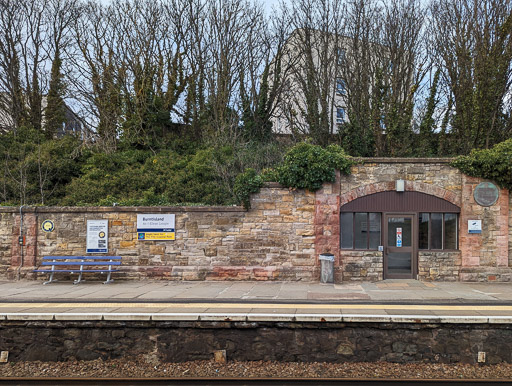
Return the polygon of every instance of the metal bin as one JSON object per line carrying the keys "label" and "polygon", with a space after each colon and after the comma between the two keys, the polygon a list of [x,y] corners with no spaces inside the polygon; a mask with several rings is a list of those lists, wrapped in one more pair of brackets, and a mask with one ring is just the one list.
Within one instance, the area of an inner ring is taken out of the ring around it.
{"label": "metal bin", "polygon": [[332,254],[326,253],[324,254],[320,254],[319,259],[321,263],[321,277],[320,279],[321,283],[334,283],[334,255]]}

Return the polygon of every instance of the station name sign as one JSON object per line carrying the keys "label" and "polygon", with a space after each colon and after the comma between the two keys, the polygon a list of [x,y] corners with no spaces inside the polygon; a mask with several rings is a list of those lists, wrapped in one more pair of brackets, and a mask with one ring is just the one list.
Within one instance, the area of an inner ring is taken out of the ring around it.
{"label": "station name sign", "polygon": [[137,228],[138,240],[175,240],[175,214],[137,214]]}

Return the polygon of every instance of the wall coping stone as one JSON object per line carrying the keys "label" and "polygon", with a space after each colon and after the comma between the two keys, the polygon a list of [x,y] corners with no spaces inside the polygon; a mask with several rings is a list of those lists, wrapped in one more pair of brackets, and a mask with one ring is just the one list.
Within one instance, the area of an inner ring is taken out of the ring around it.
{"label": "wall coping stone", "polygon": [[[93,206],[75,207],[58,207],[60,206],[50,207],[29,206],[23,207],[22,211],[24,214],[31,213],[115,213],[161,213],[184,212],[247,212],[242,206],[157,206],[141,206],[137,207],[131,206],[105,206],[97,207]],[[19,205],[14,207],[0,207],[0,213],[19,213],[20,209]]]}
{"label": "wall coping stone", "polygon": [[354,160],[358,162],[367,163],[418,163],[439,164],[439,163],[443,164],[447,164],[452,162],[455,158],[449,157],[451,158],[403,158],[381,157],[354,157]]}
{"label": "wall coping stone", "polygon": [[263,185],[264,188],[278,188],[285,189],[286,187],[277,182],[272,182],[268,181],[270,182],[264,182]]}

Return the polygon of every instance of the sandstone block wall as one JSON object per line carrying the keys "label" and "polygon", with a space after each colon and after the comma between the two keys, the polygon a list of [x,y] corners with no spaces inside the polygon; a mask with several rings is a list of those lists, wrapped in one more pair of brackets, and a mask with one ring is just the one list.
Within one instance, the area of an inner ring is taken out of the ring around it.
{"label": "sandstone block wall", "polygon": [[342,264],[341,275],[342,282],[353,281],[378,281],[383,279],[383,257],[382,252],[372,251],[353,251],[349,252],[345,251],[341,251],[340,255]]}
{"label": "sandstone block wall", "polygon": [[429,281],[457,281],[459,277],[462,261],[460,251],[450,252],[445,251],[441,252],[435,251],[419,251],[418,262],[418,274],[420,280]]}
{"label": "sandstone block wall", "polygon": [[[318,280],[320,275],[318,256],[323,253],[334,253],[335,282],[383,280],[383,252],[347,250],[340,250],[340,207],[353,200],[371,194],[395,189],[395,181],[400,178],[406,181],[406,190],[429,194],[448,201],[461,208],[459,219],[459,251],[420,251],[418,258],[419,280],[512,281],[512,197],[508,190],[501,189],[498,202],[488,208],[474,203],[473,190],[481,180],[463,175],[456,169],[449,166],[449,160],[435,159],[363,159],[360,164],[353,166],[351,176],[336,176],[336,182],[324,184],[323,188],[315,193],[301,190],[288,190],[276,184],[268,184],[251,199],[252,207],[248,212],[239,207],[181,207],[23,208],[23,232],[26,238],[26,245],[22,247],[18,244],[20,224],[19,208],[0,207],[0,279],[34,275],[30,272],[47,255],[85,255],[87,220],[109,219],[109,254],[123,256],[123,275],[127,278],[155,278],[183,280]],[[138,241],[136,233],[137,213],[174,213],[176,217],[176,241]],[[468,234],[467,222],[473,219],[482,219],[482,234]],[[49,219],[55,223],[55,231],[47,234],[40,229],[42,221]]]}
{"label": "sandstone block wall", "polygon": [[[253,197],[251,211],[246,211],[239,207],[176,207],[172,208],[150,207],[125,208],[121,207],[83,208],[24,208],[23,218],[27,244],[23,249],[23,275],[30,275],[32,269],[40,263],[42,256],[53,255],[85,255],[87,220],[109,219],[109,254],[122,256],[124,277],[149,277],[167,279],[200,280],[266,280],[270,279],[293,280],[315,280],[320,274],[315,256],[314,237],[314,194],[302,191],[292,193],[274,184],[267,187]],[[21,262],[21,248],[16,244],[19,231],[19,208],[0,208],[1,230],[9,241],[0,243],[0,278],[14,278],[17,274],[17,269]],[[176,214],[176,241],[137,241],[136,225],[137,213],[160,213],[172,213]],[[40,225],[45,220],[53,220],[56,229],[48,234],[40,230]]]}
{"label": "sandstone block wall", "polygon": [[511,195],[509,191],[509,263],[509,267],[512,267],[512,193]]}
{"label": "sandstone block wall", "polygon": [[[400,178],[406,180],[406,189],[409,190],[419,191],[432,194],[436,193],[445,195],[447,191],[453,193],[448,200],[460,205],[460,198],[462,175],[458,170],[450,166],[447,160],[443,159],[398,159],[367,159],[361,164],[357,165],[352,168],[352,174],[343,178],[341,185],[341,195],[350,193],[359,188],[375,192],[385,190],[389,190],[387,185],[391,186],[391,190],[395,190],[395,181]],[[387,186],[381,187],[382,183]]]}
{"label": "sandstone block wall", "polygon": [[[464,281],[510,281],[512,276],[509,266],[510,254],[509,246],[510,240],[510,210],[509,205],[510,199],[508,190],[500,189],[497,203],[489,207],[484,207],[477,204],[474,199],[473,192],[475,188],[482,180],[477,178],[463,176],[462,184],[463,188],[460,221],[460,249],[462,253],[462,266],[460,279]],[[477,219],[482,220],[482,234],[468,234],[468,220]]]}
{"label": "sandstone block wall", "polygon": [[14,217],[13,213],[0,213],[0,277],[2,277],[2,273],[5,273],[11,265],[12,248],[12,244]]}
{"label": "sandstone block wall", "polygon": [[[338,176],[336,184],[324,185],[324,189],[317,193],[317,224],[328,222],[330,227],[338,232],[325,231],[322,226],[316,225],[317,254],[327,250],[336,251],[335,272],[337,281],[373,281],[383,279],[383,263],[382,252],[349,250],[340,250],[339,241],[339,207],[363,196],[395,189],[395,181],[399,179],[405,180],[405,189],[436,196],[462,208],[459,217],[459,251],[419,251],[418,260],[418,280],[465,281],[511,281],[512,273],[509,262],[512,262],[512,199],[508,190],[501,188],[498,202],[490,207],[483,207],[475,203],[472,190],[483,180],[466,176],[457,169],[450,167],[448,159],[373,159],[362,159],[360,164],[353,166],[351,176]],[[467,222],[472,219],[482,219],[482,234],[468,234]]]}

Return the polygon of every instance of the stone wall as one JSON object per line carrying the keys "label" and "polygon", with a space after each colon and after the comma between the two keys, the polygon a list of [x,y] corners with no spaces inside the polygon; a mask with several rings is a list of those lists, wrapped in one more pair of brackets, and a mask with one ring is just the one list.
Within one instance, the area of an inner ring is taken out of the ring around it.
{"label": "stone wall", "polygon": [[0,212],[0,278],[10,268],[12,263],[11,259],[12,253],[12,243],[13,231],[14,217],[15,217],[13,213]]}
{"label": "stone wall", "polygon": [[105,359],[123,357],[144,356],[153,363],[212,359],[214,350],[226,350],[228,360],[266,360],[310,362],[314,361],[337,362],[369,362],[382,361],[402,363],[409,362],[452,363],[476,363],[479,350],[486,352],[487,364],[512,363],[512,329],[510,324],[463,324],[415,323],[375,323],[263,322],[141,322],[87,321],[68,322],[58,321],[5,321],[0,323],[0,349],[9,352],[9,361],[53,361]]}
{"label": "stone wall", "polygon": [[[499,198],[496,204],[489,207],[484,207],[477,204],[474,199],[473,192],[475,187],[483,180],[463,175],[462,184],[463,188],[460,221],[460,249],[462,253],[462,266],[460,277],[461,281],[511,281],[512,275],[509,265],[510,222],[509,191],[505,189],[499,189]],[[472,219],[482,219],[482,234],[468,234],[468,221]]]}
{"label": "stone wall", "polygon": [[[317,216],[321,219],[315,223],[324,223],[328,217],[331,228],[338,232],[325,232],[324,228],[316,226],[316,237],[317,253],[321,253],[325,250],[335,251],[336,258],[335,265],[336,280],[365,281],[383,280],[383,261],[382,252],[340,250],[339,245],[340,215],[339,208],[343,205],[366,195],[395,189],[395,181],[400,178],[406,181],[406,190],[426,193],[446,200],[458,206],[461,206],[462,175],[458,170],[449,166],[449,159],[375,159],[362,159],[360,163],[352,167],[351,174],[347,176],[338,176],[335,184],[325,184],[323,189],[317,193]],[[453,269],[454,275],[450,280],[457,280],[458,276]],[[322,250],[317,250],[320,245]]]}
{"label": "stone wall", "polygon": [[[461,208],[459,219],[459,252],[419,252],[419,280],[512,281],[512,197],[508,190],[500,189],[498,203],[489,207],[481,207],[474,202],[473,189],[483,180],[462,175],[457,169],[450,167],[448,159],[362,159],[360,164],[353,166],[351,176],[341,176],[338,172],[335,183],[327,183],[316,193],[300,190],[288,190],[276,184],[267,184],[259,193],[251,197],[252,207],[248,212],[239,207],[177,207],[23,208],[23,231],[26,237],[26,245],[22,248],[18,243],[20,223],[19,208],[0,207],[0,278],[11,278],[29,275],[45,255],[85,255],[86,223],[88,219],[109,219],[109,254],[123,256],[124,277],[140,278],[145,277],[184,280],[319,280],[319,256],[322,252],[335,254],[335,281],[374,281],[383,279],[383,260],[381,251],[340,250],[340,207],[358,198],[375,193],[394,190],[396,179],[405,179],[405,190],[428,194],[447,201]],[[176,241],[138,241],[136,237],[136,213],[174,213],[176,217]],[[467,222],[472,219],[482,219],[482,234],[468,234]],[[41,223],[48,219],[55,222],[55,232],[45,233],[40,230]]]}
{"label": "stone wall", "polygon": [[444,251],[446,252],[419,251],[418,262],[418,275],[420,280],[429,281],[457,281],[459,277],[462,261],[460,251]]}
{"label": "stone wall", "polygon": [[[428,194],[447,201],[461,208],[459,219],[459,252],[420,252],[418,258],[418,276],[419,280],[470,281],[511,281],[512,273],[509,262],[512,262],[512,200],[507,189],[499,189],[499,201],[491,207],[483,207],[475,203],[473,196],[474,189],[482,179],[468,177],[449,165],[450,159],[377,159],[361,159],[361,163],[352,167],[351,175],[338,177],[336,182],[330,187],[325,186],[317,195],[317,223],[328,221],[330,228],[338,230],[338,232],[330,232],[319,226],[315,227],[318,253],[328,250],[336,251],[335,270],[337,280],[364,281],[380,280],[383,274],[382,253],[368,251],[340,250],[339,243],[340,216],[339,208],[355,199],[376,193],[395,190],[395,180],[401,179],[405,180],[405,190]],[[468,234],[467,222],[471,219],[481,219],[483,225],[482,234]]]}
{"label": "stone wall", "polygon": [[512,267],[512,193],[511,195],[509,191],[509,263],[509,267]]}
{"label": "stone wall", "polygon": [[342,263],[341,272],[341,281],[345,282],[350,281],[378,281],[383,279],[383,256],[382,252],[372,251],[340,251],[340,259]]}
{"label": "stone wall", "polygon": [[[341,195],[343,196],[349,193],[354,194],[358,189],[366,191],[365,193],[395,189],[395,181],[400,178],[406,180],[406,189],[442,196],[449,201],[459,206],[461,201],[460,194],[461,190],[462,174],[456,169],[450,166],[448,159],[409,159],[398,158],[394,159],[364,159],[362,163],[353,167],[351,175],[344,177],[341,183]],[[381,188],[382,183],[386,186]]]}
{"label": "stone wall", "polygon": [[[27,244],[23,249],[23,274],[30,274],[31,270],[40,263],[42,256],[53,255],[72,255],[79,256],[85,254],[87,220],[109,219],[109,254],[123,256],[123,274],[116,277],[142,277],[191,280],[266,280],[270,279],[291,280],[316,280],[319,276],[318,263],[315,258],[314,235],[314,195],[303,191],[291,192],[274,184],[266,187],[252,198],[252,209],[248,212],[239,207],[152,207],[50,208],[23,208],[23,226]],[[21,250],[17,243],[19,232],[19,208],[0,208],[2,230],[7,236],[8,242],[1,243],[0,256],[0,278],[12,278],[16,276],[18,267],[21,263]],[[176,217],[176,241],[137,241],[136,226],[137,213],[174,213]],[[56,229],[48,234],[39,229],[43,220],[53,220]]]}

